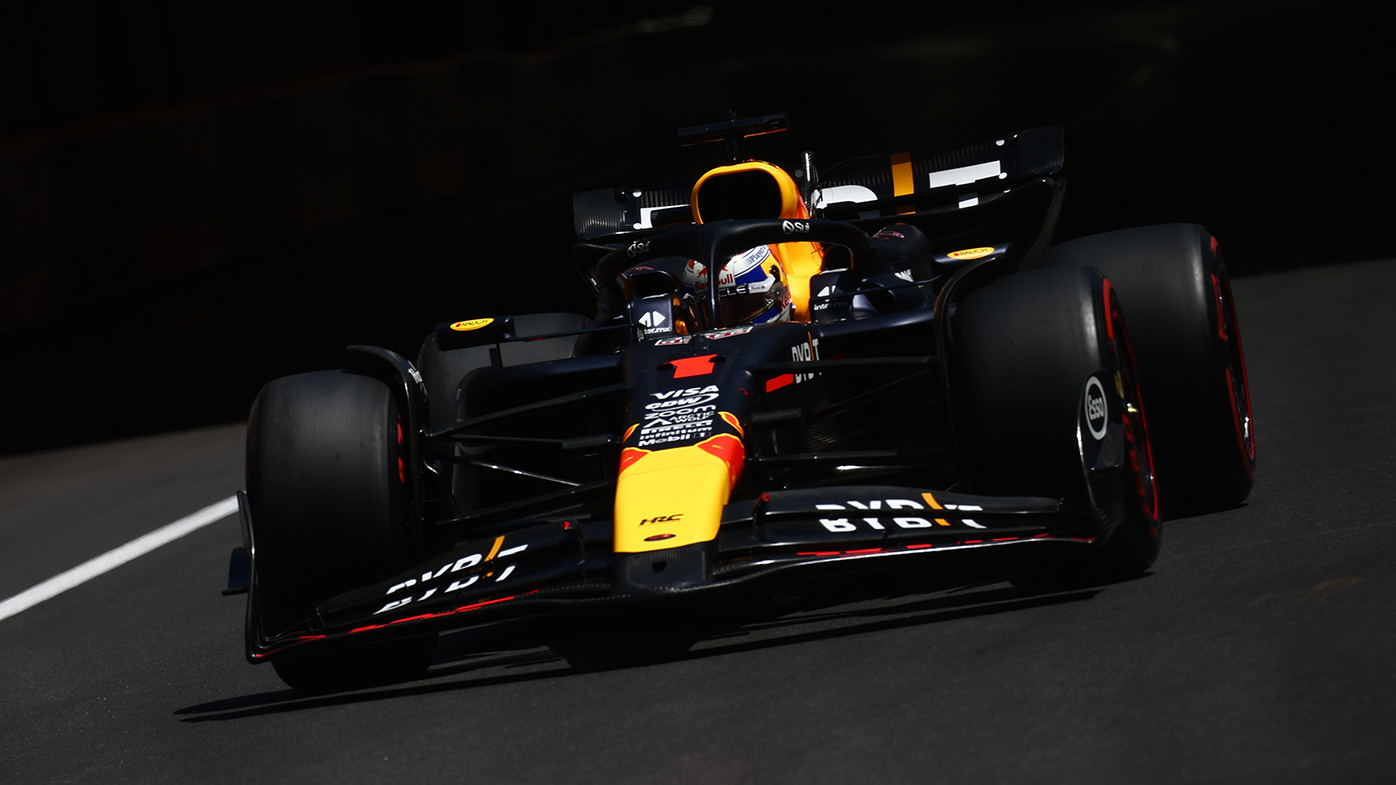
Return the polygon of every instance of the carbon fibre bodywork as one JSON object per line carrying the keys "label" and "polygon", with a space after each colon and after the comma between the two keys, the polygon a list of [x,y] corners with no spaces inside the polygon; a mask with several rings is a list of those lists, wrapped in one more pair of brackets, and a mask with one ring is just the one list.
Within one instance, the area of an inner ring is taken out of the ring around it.
{"label": "carbon fibre bodywork", "polygon": [[[644,191],[627,189],[579,195],[577,264],[598,292],[598,314],[583,329],[521,338],[509,316],[441,324],[434,335],[441,352],[493,347],[489,362],[463,375],[454,400],[430,395],[413,363],[383,348],[350,347],[358,368],[389,383],[405,421],[403,470],[410,569],[318,602],[314,615],[284,629],[266,629],[257,574],[257,500],[240,495],[245,546],[231,587],[248,591],[246,651],[250,660],[530,616],[583,618],[643,607],[735,607],[778,588],[900,568],[988,559],[1033,548],[1099,546],[1124,519],[1125,403],[1116,373],[1104,367],[1080,382],[1073,489],[1055,498],[976,494],[956,349],[954,310],[968,293],[1035,264],[1050,238],[1062,191],[1060,128],[1039,130],[930,151],[854,160],[823,181],[801,183],[815,218],[768,218],[656,227],[659,212],[688,204],[645,204]],[[718,286],[681,306],[678,291],[647,269],[690,258],[716,270],[742,249],[796,242],[844,253],[808,281],[808,320],[755,325],[717,323]],[[916,226],[941,250],[919,274],[887,268],[869,231],[894,223]],[[572,356],[510,367],[498,359],[502,344],[576,336]],[[429,410],[452,406],[447,424],[431,428]],[[856,202],[830,200],[856,186],[871,195]],[[649,198],[673,203],[679,189]]]}

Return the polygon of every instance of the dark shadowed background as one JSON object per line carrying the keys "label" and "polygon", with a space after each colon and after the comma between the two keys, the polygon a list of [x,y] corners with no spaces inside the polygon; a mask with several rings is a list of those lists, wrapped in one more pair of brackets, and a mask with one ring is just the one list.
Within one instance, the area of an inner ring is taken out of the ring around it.
{"label": "dark shadowed background", "polygon": [[1395,72],[1377,6],[1342,2],[897,4],[820,14],[802,7],[756,10],[740,3],[474,4],[382,0],[214,3],[201,0],[65,0],[0,6],[0,405],[7,414],[0,454],[244,418],[260,385],[280,374],[339,365],[347,343],[376,343],[414,357],[421,338],[438,322],[496,313],[589,309],[585,288],[568,266],[572,191],[692,175],[718,162],[719,150],[676,146],[675,128],[739,115],[789,111],[793,131],[753,142],[752,154],[781,163],[810,148],[826,163],[848,154],[1055,123],[1066,126],[1068,194],[1057,238],[1172,220],[1204,223],[1220,237],[1236,274],[1393,255],[1389,94]]}

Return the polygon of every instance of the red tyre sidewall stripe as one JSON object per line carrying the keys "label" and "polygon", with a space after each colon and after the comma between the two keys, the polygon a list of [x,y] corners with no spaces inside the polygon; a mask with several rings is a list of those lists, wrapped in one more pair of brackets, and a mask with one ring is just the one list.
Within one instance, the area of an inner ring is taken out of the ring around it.
{"label": "red tyre sidewall stripe", "polygon": [[[1112,297],[1113,288],[1108,279],[1104,279],[1102,289],[1108,336],[1112,349],[1121,363],[1128,363],[1130,378],[1133,384],[1139,419],[1139,425],[1143,438],[1143,449],[1150,478],[1149,500],[1143,505],[1148,518],[1155,522],[1160,521],[1157,484],[1158,484],[1148,429],[1142,390],[1138,376],[1133,350],[1122,314],[1115,307],[1115,303]],[[1120,328],[1117,335],[1115,327],[1115,318],[1120,317]]]}
{"label": "red tyre sidewall stripe", "polygon": [[1253,465],[1255,457],[1255,429],[1250,396],[1239,320],[1235,311],[1234,302],[1227,272],[1219,263],[1220,275],[1219,283],[1226,311],[1230,318],[1232,328],[1230,337],[1234,342],[1241,372],[1241,388],[1243,392],[1246,409],[1245,413],[1249,426],[1250,433],[1248,442],[1240,421],[1240,413],[1236,404],[1235,380],[1229,369],[1227,375],[1228,391],[1231,397],[1233,419],[1238,439],[1243,452],[1248,456],[1246,471],[1248,477],[1253,477]]}

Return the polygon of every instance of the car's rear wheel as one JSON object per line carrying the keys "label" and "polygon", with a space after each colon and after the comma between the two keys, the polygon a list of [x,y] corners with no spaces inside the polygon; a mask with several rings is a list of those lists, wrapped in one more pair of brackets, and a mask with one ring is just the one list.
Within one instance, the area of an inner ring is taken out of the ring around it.
{"label": "car's rear wheel", "polygon": [[1164,509],[1172,517],[1234,507],[1244,501],[1253,485],[1255,452],[1248,388],[1240,333],[1226,267],[1216,241],[1204,227],[1190,224],[1170,224],[1117,231],[1073,240],[1051,248],[1043,261],[1046,267],[1092,267],[1112,281],[1129,316],[1132,339],[1137,350],[1140,378],[1149,395],[1149,412]]}
{"label": "car's rear wheel", "polygon": [[[1090,269],[1044,269],[1015,275],[968,294],[959,306],[954,331],[972,465],[972,481],[976,491],[990,494],[1058,497],[1077,509],[1094,511],[1098,516],[1119,518],[1106,544],[1088,551],[1073,548],[1067,559],[1032,560],[1016,573],[1023,578],[1043,571],[1070,571],[1086,579],[1118,579],[1146,571],[1158,555],[1161,538],[1148,428],[1125,317],[1108,281]],[[1123,510],[1101,510],[1102,499],[1086,485],[1077,431],[1084,386],[1091,375],[1103,371],[1115,379],[1121,405],[1117,424],[1123,427],[1124,455],[1114,475],[1121,485],[1110,487],[1123,503]]]}
{"label": "car's rear wheel", "polygon": [[[314,620],[316,604],[334,595],[390,577],[409,566],[403,421],[388,386],[376,378],[344,371],[325,371],[280,378],[263,387],[251,411],[247,445],[248,497],[257,547],[255,567],[260,633],[273,637]],[[434,635],[338,651],[273,658],[277,674],[291,687],[319,691],[399,680],[419,675],[430,665]]]}

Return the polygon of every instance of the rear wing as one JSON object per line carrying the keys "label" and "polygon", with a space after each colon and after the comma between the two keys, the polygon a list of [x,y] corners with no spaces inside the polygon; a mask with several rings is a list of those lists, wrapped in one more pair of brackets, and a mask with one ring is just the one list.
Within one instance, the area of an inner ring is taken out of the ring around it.
{"label": "rear wing", "polygon": [[[961,210],[991,203],[1016,188],[1060,173],[1065,158],[1062,126],[1047,126],[1014,133],[915,148],[902,152],[859,156],[836,163],[819,174],[809,191],[808,204],[813,217],[844,221]],[[583,242],[611,236],[644,233],[657,228],[691,223],[690,194],[697,177],[629,188],[606,188],[574,194],[574,229]]]}
{"label": "rear wing", "polygon": [[904,152],[862,156],[836,163],[822,172],[809,199],[811,210],[830,220],[852,220],[919,213],[947,208],[966,209],[990,202],[1023,184],[1060,173],[1065,158],[1062,126],[1050,126],[1007,134],[914,149]]}
{"label": "rear wing", "polygon": [[579,240],[587,241],[601,237],[638,232],[661,226],[690,224],[693,220],[689,204],[696,177],[631,188],[606,188],[573,194],[574,229]]}

